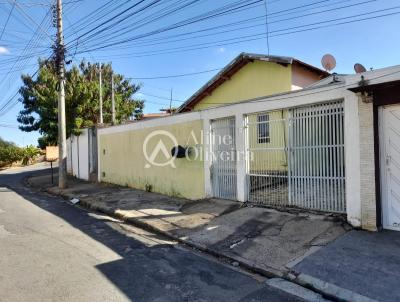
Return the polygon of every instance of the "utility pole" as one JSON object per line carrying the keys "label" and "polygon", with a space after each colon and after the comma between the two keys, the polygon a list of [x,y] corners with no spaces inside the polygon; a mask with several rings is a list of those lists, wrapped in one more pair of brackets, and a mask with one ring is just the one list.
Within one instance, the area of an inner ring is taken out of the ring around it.
{"label": "utility pole", "polygon": [[114,76],[112,71],[111,76],[111,90],[112,106],[112,124],[114,125],[116,124],[115,107],[115,103],[114,80]]}
{"label": "utility pole", "polygon": [[65,102],[65,72],[64,68],[65,52],[63,34],[62,9],[62,0],[57,0],[57,34],[56,55],[56,59],[58,71],[59,88],[58,95],[58,133],[59,155],[59,188],[64,189],[67,185],[67,174],[66,159],[67,155],[66,132]]}
{"label": "utility pole", "polygon": [[102,88],[102,67],[100,62],[99,71],[99,100],[100,118],[100,124],[103,124],[103,105]]}
{"label": "utility pole", "polygon": [[169,108],[170,112],[170,115],[172,115],[172,108],[173,94],[173,90],[171,87],[170,94],[170,104]]}

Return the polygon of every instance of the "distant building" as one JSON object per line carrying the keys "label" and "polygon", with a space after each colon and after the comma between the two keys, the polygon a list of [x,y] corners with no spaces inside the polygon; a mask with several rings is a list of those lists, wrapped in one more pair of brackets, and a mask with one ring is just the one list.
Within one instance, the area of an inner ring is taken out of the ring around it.
{"label": "distant building", "polygon": [[164,112],[161,112],[157,113],[152,113],[144,114],[141,118],[140,120],[145,120],[157,118],[161,117],[165,117],[170,115],[170,113]]}

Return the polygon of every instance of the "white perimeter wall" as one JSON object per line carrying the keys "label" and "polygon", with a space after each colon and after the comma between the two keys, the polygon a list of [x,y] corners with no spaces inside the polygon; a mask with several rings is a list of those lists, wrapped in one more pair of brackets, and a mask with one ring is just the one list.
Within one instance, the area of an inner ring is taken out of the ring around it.
{"label": "white perimeter wall", "polygon": [[[352,225],[358,227],[362,226],[362,186],[366,185],[361,181],[360,152],[360,124],[359,99],[356,94],[347,89],[358,87],[363,75],[368,84],[376,84],[400,79],[400,65],[361,74],[345,76],[345,82],[337,83],[315,88],[305,89],[289,93],[251,100],[244,102],[195,112],[187,113],[124,125],[115,126],[98,130],[98,141],[102,140],[100,135],[154,127],[159,127],[199,119],[203,119],[203,144],[204,152],[209,152],[210,124],[212,120],[225,117],[235,117],[236,123],[236,146],[238,152],[245,152],[244,117],[249,114],[266,111],[282,109],[327,102],[335,100],[343,100],[345,111],[345,153],[346,175],[346,196],[347,218]],[[244,160],[238,160],[237,165],[237,189],[239,201],[245,201],[246,168]],[[210,173],[211,166],[209,161],[204,161],[205,191],[208,197],[212,197],[212,191]],[[98,171],[101,171],[101,162],[99,157]]]}
{"label": "white perimeter wall", "polygon": [[83,129],[80,136],[76,136],[72,135],[67,141],[67,169],[68,173],[80,179],[89,180],[89,144],[88,129]]}

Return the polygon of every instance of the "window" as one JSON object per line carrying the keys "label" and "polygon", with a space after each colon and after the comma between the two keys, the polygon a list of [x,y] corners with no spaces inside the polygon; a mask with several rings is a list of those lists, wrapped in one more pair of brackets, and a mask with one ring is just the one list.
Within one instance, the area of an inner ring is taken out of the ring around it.
{"label": "window", "polygon": [[267,114],[261,114],[257,116],[258,126],[258,143],[269,143],[270,141],[270,134],[269,119],[269,115]]}

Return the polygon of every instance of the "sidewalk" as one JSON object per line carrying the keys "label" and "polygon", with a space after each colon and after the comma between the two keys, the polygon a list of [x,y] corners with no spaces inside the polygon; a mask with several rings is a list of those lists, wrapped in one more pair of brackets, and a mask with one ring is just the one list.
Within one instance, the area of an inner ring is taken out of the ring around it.
{"label": "sidewalk", "polygon": [[[347,296],[350,297],[350,292],[361,293],[373,300],[389,302],[400,301],[400,289],[399,285],[400,275],[400,233],[393,231],[372,232],[358,231],[351,231],[346,234],[329,245],[310,256],[294,267],[294,271],[298,274],[303,274],[305,283],[312,282],[314,287],[319,286],[329,290],[333,292],[338,289],[346,295],[345,291],[348,291]],[[363,300],[351,299],[351,301],[367,301]],[[301,280],[303,275],[299,275]]]}
{"label": "sidewalk", "polygon": [[30,177],[27,181],[30,186],[42,189],[52,194],[60,195],[67,199],[78,198],[80,205],[118,217],[133,224],[161,233],[186,244],[230,261],[235,266],[239,265],[271,277],[282,277],[288,279],[297,278],[291,273],[293,267],[303,259],[347,232],[350,228],[341,218],[329,215],[319,215],[303,212],[281,212],[276,210],[256,207],[242,207],[241,203],[232,201],[212,199],[208,200],[192,201],[112,185],[91,183],[73,179],[69,180],[69,188],[61,191],[56,187],[51,185],[50,175]]}

